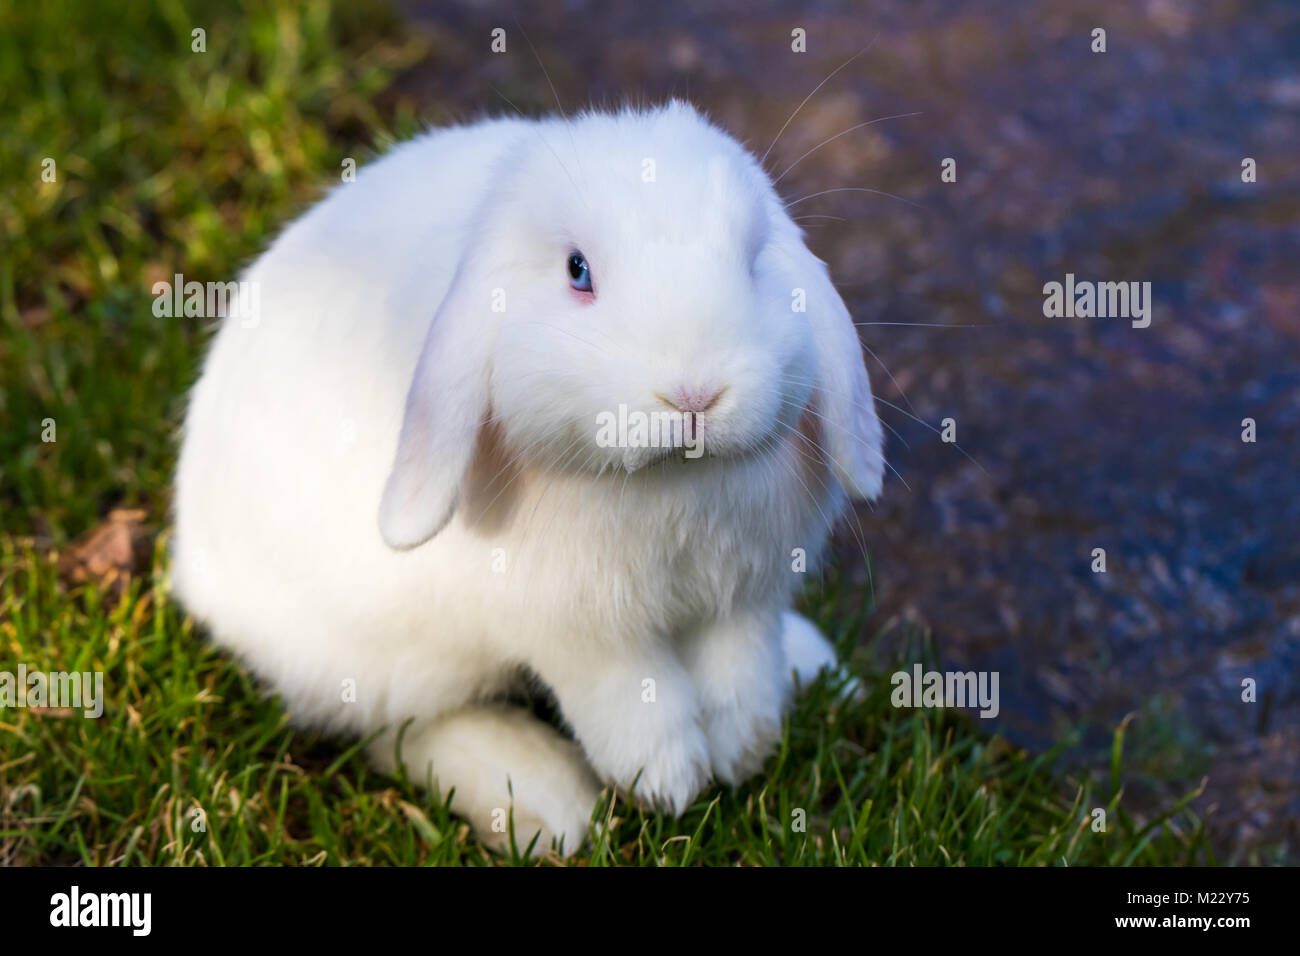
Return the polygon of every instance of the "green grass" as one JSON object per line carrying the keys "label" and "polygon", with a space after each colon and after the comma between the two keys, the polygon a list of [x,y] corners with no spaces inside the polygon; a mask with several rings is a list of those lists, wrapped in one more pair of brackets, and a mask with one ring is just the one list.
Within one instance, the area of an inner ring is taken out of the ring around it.
{"label": "green grass", "polygon": [[[260,695],[249,675],[202,641],[166,593],[162,542],[152,576],[116,598],[86,587],[70,594],[43,555],[6,546],[0,587],[1,642],[32,670],[104,670],[107,705],[102,719],[10,710],[0,728],[0,862],[116,864],[483,864],[520,861],[488,854],[437,798],[408,781],[385,778],[367,769],[356,741],[331,741],[291,729],[278,702]],[[869,693],[862,700],[849,700],[825,677],[809,689],[787,721],[783,745],[762,775],[736,791],[714,789],[677,820],[619,803],[598,813],[610,826],[575,862],[591,865],[792,864],[960,865],[1185,863],[1204,859],[1203,834],[1196,820],[1180,810],[1140,826],[1124,812],[1116,778],[1098,787],[1068,783],[1051,774],[1052,755],[1035,758],[978,730],[967,717],[892,707],[888,679],[865,663],[871,655],[861,648],[854,658]],[[844,651],[860,627],[860,612],[833,587],[813,597],[823,625],[840,635]],[[1107,831],[1093,832],[1091,810],[1107,809]]]}
{"label": "green grass", "polygon": [[[400,134],[414,126],[408,114],[379,117],[373,102],[399,66],[417,53],[382,4],[233,4],[129,3],[44,1],[0,7],[0,314],[0,498],[4,530],[36,532],[62,541],[98,520],[110,502],[141,504],[161,518],[174,451],[166,426],[174,425],[207,331],[196,320],[154,317],[151,284],[181,271],[189,280],[225,280],[263,249],[283,223],[337,177],[345,156],[362,161],[385,136],[385,120]],[[191,53],[191,29],[207,30],[207,53]],[[56,420],[57,442],[40,441],[44,419]],[[42,182],[43,159],[55,160],[56,182]]]}
{"label": "green grass", "polygon": [[[150,288],[157,278],[228,279],[353,156],[359,160],[416,127],[414,110],[390,92],[393,78],[424,51],[381,4],[164,3],[8,3],[0,13],[0,456],[0,670],[103,671],[108,705],[98,721],[26,708],[0,710],[0,864],[484,864],[519,861],[486,853],[439,798],[405,780],[377,776],[358,756],[359,741],[329,740],[291,728],[277,700],[263,696],[248,673],[206,644],[166,593],[165,532],[158,539],[153,567],[121,594],[59,580],[56,552],[116,505],[142,506],[156,528],[165,528],[178,413],[208,333],[190,320],[153,317]],[[603,834],[575,862],[601,864],[1160,864],[1205,861],[1202,826],[1180,805],[1143,824],[1124,811],[1122,751],[1105,781],[1070,780],[1056,765],[1056,754],[1028,755],[955,714],[894,709],[886,676],[894,664],[860,642],[865,608],[833,572],[805,607],[840,643],[870,693],[848,702],[825,680],[809,689],[787,721],[784,743],[763,774],[737,791],[711,790],[679,820],[648,814],[619,801],[601,808]],[[191,29],[206,28],[208,53],[191,53]],[[1090,827],[1095,807],[1108,810],[1105,833]],[[57,182],[40,180],[45,157],[56,162]],[[40,441],[46,418],[56,421],[57,442]]]}

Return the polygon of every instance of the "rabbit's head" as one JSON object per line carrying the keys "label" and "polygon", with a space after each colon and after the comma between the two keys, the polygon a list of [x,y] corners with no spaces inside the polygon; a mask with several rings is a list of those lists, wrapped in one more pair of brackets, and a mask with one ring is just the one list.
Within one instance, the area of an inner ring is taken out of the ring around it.
{"label": "rabbit's head", "polygon": [[516,151],[505,157],[471,227],[471,235],[447,293],[434,317],[409,391],[399,444],[380,510],[380,530],[391,547],[412,548],[438,532],[455,512],[482,427],[491,420],[510,454],[554,468],[630,471],[667,456],[673,467],[690,468],[699,454],[717,458],[766,454],[810,413],[820,457],[852,497],[875,498],[882,482],[881,434],[855,328],[821,261],[808,251],[760,165],[741,146],[686,105],[675,101],[662,108],[520,124]]}

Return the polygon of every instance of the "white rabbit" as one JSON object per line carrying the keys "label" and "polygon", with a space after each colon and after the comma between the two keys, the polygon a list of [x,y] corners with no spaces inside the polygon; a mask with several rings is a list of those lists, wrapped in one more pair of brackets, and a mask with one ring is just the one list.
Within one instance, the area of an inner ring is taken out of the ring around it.
{"label": "white rabbit", "polygon": [[[261,291],[258,320],[226,318],[188,406],[177,478],[173,579],[177,596],[214,637],[275,687],[297,722],[378,737],[371,757],[383,770],[396,768],[397,730],[405,724],[400,758],[414,781],[432,780],[486,841],[499,845],[510,813],[519,845],[580,847],[603,782],[648,805],[682,813],[712,778],[734,784],[757,770],[777,740],[795,669],[806,679],[835,657],[817,628],[788,609],[801,581],[796,548],[814,562],[850,498],[875,498],[882,483],[881,437],[859,342],[848,312],[754,157],[686,104],[538,121],[495,119],[425,134],[392,150],[293,223],[244,276]],[[596,424],[624,406],[627,413],[679,413],[685,428],[668,448],[605,447]],[[504,697],[530,678],[551,689],[574,742]]]}

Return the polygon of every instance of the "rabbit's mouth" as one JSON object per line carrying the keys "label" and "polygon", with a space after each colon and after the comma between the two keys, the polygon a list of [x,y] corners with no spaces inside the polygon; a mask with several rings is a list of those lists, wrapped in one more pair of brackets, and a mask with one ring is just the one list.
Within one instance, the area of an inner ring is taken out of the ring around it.
{"label": "rabbit's mouth", "polygon": [[688,469],[702,464],[756,459],[775,454],[786,444],[805,449],[818,449],[817,431],[810,407],[805,406],[794,422],[776,421],[767,429],[755,435],[739,434],[707,422],[696,422],[694,433],[688,430],[681,441],[661,446],[628,446],[623,449],[620,462],[624,471],[632,473],[654,466],[677,465]]}

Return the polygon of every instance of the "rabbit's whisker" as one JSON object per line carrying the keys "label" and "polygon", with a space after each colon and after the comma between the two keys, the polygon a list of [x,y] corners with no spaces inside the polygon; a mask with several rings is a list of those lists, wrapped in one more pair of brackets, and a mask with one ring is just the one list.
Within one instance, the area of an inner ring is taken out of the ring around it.
{"label": "rabbit's whisker", "polygon": [[623,506],[626,496],[626,489],[632,473],[624,469],[623,476],[620,488],[618,508],[616,510],[618,523],[621,527]]}
{"label": "rabbit's whisker", "polygon": [[542,468],[543,474],[550,473],[550,479],[534,503],[534,506],[522,530],[521,538],[528,540],[528,532],[540,506],[556,482],[563,473],[572,457],[576,452],[572,450],[582,441],[583,436],[579,435],[567,446],[560,456],[567,456],[561,464],[558,455],[556,460]]}
{"label": "rabbit's whisker", "polygon": [[[771,455],[788,474],[799,482],[820,514],[825,525],[828,535],[833,529],[834,523],[829,521],[828,517],[817,502],[817,498],[799,476],[793,464],[783,458],[778,451]],[[807,460],[826,468],[825,449],[799,432],[797,428],[792,431],[793,435],[812,448],[819,456],[814,457],[804,452],[794,444],[787,446]],[[867,555],[864,534],[854,511],[856,528],[849,527],[865,561]],[[818,469],[814,469],[814,475],[824,492],[829,490],[827,484],[817,474]],[[763,441],[779,448],[775,439],[770,436]]]}
{"label": "rabbit's whisker", "polygon": [[[814,410],[809,406],[801,406],[782,398],[782,403],[794,409],[801,409],[808,412],[817,418],[845,433],[852,439],[857,441],[869,450],[876,451],[869,445],[860,439],[849,429],[832,421]],[[910,492],[910,487],[900,474],[881,452],[875,452],[885,467],[889,469]],[[844,466],[819,445],[819,450],[828,456],[832,462],[844,470]],[[799,434],[796,428],[795,434]]]}
{"label": "rabbit's whisker", "polygon": [[554,157],[583,203],[589,206],[585,190],[580,189],[567,167],[543,134],[539,125],[533,121],[508,98],[493,85],[489,85],[491,89],[513,109],[523,120],[528,121],[533,131]]}
{"label": "rabbit's whisker", "polygon": [[[767,462],[771,462],[768,466],[774,474],[780,474],[779,469],[783,469],[785,474],[797,481],[808,496],[810,501],[817,510],[827,528],[831,527],[827,517],[811,490],[798,474],[798,469],[781,454],[781,443],[772,436],[767,436],[759,444],[759,448],[763,453],[762,458]],[[794,450],[795,445],[788,446]]]}
{"label": "rabbit's whisker", "polygon": [[[561,475],[566,473],[570,464],[580,451],[587,451],[579,470],[586,470],[592,462],[591,452],[583,447],[575,451],[562,465],[539,499],[525,527],[525,537],[528,538],[527,532],[531,527],[532,520],[541,504],[542,499],[549,491],[551,486]],[[530,538],[540,546],[545,542],[553,524],[563,509],[559,508],[554,508],[544,527],[540,529],[540,533]],[[596,482],[601,477],[598,471],[583,491],[583,496],[589,495]],[[536,582],[541,579],[541,575],[530,575],[528,586],[537,587]]]}
{"label": "rabbit's whisker", "polygon": [[780,182],[792,169],[813,153],[837,139],[854,131],[889,120],[923,115],[919,112],[911,112],[881,117],[858,124],[847,129],[840,133],[828,138],[807,151],[797,159],[771,182],[773,186]]}
{"label": "rabbit's whisker", "polygon": [[569,330],[557,325],[539,320],[526,320],[517,324],[534,324],[543,326],[563,333],[605,354],[611,354],[605,349],[603,349]]}
{"label": "rabbit's whisker", "polygon": [[[796,437],[816,453],[816,459],[796,447],[791,445],[806,458],[823,466],[827,465],[825,449],[817,442],[809,438],[796,429],[794,433]],[[851,508],[847,512],[853,516],[853,524],[850,529],[860,550],[863,560],[869,565],[869,561],[865,539],[865,531],[862,527],[860,517],[855,509]],[[827,484],[819,478],[818,480],[824,490],[828,490]],[[868,502],[868,508],[874,512],[874,505]],[[828,526],[828,532],[833,531],[833,525]]]}
{"label": "rabbit's whisker", "polygon": [[[942,432],[929,423],[899,407],[877,396],[873,396],[875,400],[907,416],[942,437]],[[993,478],[980,463],[956,442],[946,442],[955,448],[989,478]]]}
{"label": "rabbit's whisker", "polygon": [[895,199],[908,205],[925,211],[926,207],[912,200],[885,191],[863,187],[836,187],[805,196],[784,204],[786,209],[803,202],[829,194],[843,192],[859,192],[873,194]]}
{"label": "rabbit's whisker", "polygon": [[862,347],[881,367],[884,370],[890,381],[899,392],[909,409],[915,409],[901,386],[897,381],[888,367],[870,347],[860,342]]}
{"label": "rabbit's whisker", "polygon": [[519,476],[523,471],[519,464],[524,455],[548,443],[552,437],[561,432],[570,424],[566,420],[551,428],[540,438],[526,444],[504,464],[500,467],[487,484],[488,490],[496,483],[507,469],[514,469],[514,473],[497,492],[483,511],[489,510]]}
{"label": "rabbit's whisker", "polygon": [[[803,380],[788,376],[779,376],[777,381],[782,381],[796,385],[814,388],[818,388],[817,384],[811,381]],[[905,447],[910,449],[910,444],[903,438],[901,434],[882,418],[876,418],[883,427],[889,430]],[[857,403],[852,403],[857,407],[863,407]]]}
{"label": "rabbit's whisker", "polygon": [[856,327],[883,326],[924,327],[931,328],[979,328],[994,327],[994,323],[970,324],[913,323],[903,322],[875,321],[877,322],[857,322],[853,323]]}
{"label": "rabbit's whisker", "polygon": [[556,104],[557,109],[566,128],[579,170],[581,178],[586,179],[581,163],[581,156],[576,146],[572,131],[572,127],[550,75],[531,39],[516,16],[514,20],[516,26],[522,34],[546,80]]}
{"label": "rabbit's whisker", "polygon": [[759,161],[760,167],[764,165],[768,156],[790,124],[804,107],[826,83],[856,60],[869,51],[879,37],[877,32],[864,47],[837,67],[820,82],[804,99],[789,116]]}

